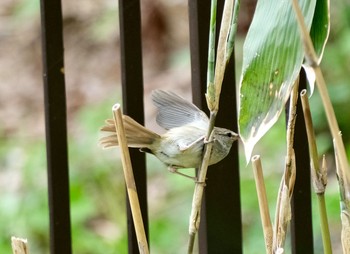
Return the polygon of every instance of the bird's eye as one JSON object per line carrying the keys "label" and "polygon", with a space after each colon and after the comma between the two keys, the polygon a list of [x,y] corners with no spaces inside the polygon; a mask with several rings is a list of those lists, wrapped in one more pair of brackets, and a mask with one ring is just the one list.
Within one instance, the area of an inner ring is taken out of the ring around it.
{"label": "bird's eye", "polygon": [[230,132],[229,131],[226,135],[229,137],[232,137],[232,133]]}

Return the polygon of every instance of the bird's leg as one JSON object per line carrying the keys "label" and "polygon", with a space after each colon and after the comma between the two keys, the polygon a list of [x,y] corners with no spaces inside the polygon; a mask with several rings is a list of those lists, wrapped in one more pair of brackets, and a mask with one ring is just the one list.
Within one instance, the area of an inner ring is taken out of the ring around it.
{"label": "bird's leg", "polygon": [[197,178],[195,177],[193,177],[178,171],[179,168],[178,168],[174,166],[169,166],[168,168],[169,172],[177,174],[191,179],[195,181],[197,181]]}
{"label": "bird's leg", "polygon": [[168,168],[169,172],[177,174],[181,176],[183,176],[187,178],[189,178],[193,180],[194,180],[195,183],[200,183],[205,185],[207,183],[203,182],[199,182],[197,178],[198,177],[193,177],[178,171],[179,168],[178,168],[174,166],[169,166]]}

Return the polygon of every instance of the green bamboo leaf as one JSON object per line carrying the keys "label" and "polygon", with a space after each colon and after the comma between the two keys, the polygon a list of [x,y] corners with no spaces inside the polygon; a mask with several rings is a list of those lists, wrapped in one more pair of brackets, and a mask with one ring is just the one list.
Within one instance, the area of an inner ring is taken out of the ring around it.
{"label": "green bamboo leaf", "polygon": [[328,39],[329,35],[330,27],[330,23],[329,0],[317,0],[315,11],[310,32],[310,36],[313,42],[314,47],[317,55],[319,59],[319,61],[321,61],[326,43]]}
{"label": "green bamboo leaf", "polygon": [[[325,46],[327,42],[329,36],[330,28],[330,19],[329,4],[330,6],[329,0],[318,0],[316,4],[315,11],[310,32],[310,36],[312,40],[316,53],[318,57],[318,63],[320,63],[322,59]],[[309,92],[311,96],[313,93],[315,81],[315,74],[312,67],[305,64],[303,67],[307,75],[309,86]]]}
{"label": "green bamboo leaf", "polygon": [[[248,162],[255,145],[259,140],[277,120],[291,91],[293,84],[299,73],[304,57],[304,52],[295,15],[292,6],[291,1],[271,0],[259,0],[256,9],[254,17],[246,38],[243,49],[243,63],[240,86],[240,99],[239,128],[241,137],[244,144],[246,157]],[[316,4],[316,0],[311,0],[307,1],[299,1],[307,26],[310,28]]]}

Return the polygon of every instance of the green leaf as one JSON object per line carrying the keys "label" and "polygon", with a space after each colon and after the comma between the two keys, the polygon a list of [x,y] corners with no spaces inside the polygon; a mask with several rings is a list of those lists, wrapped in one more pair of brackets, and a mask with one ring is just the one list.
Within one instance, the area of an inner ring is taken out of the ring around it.
{"label": "green leaf", "polygon": [[321,61],[326,43],[328,39],[330,28],[330,21],[329,4],[329,0],[318,0],[316,4],[315,11],[310,32],[310,36],[313,42],[314,47],[317,55],[319,57],[319,61]]}
{"label": "green leaf", "polygon": [[[310,32],[310,36],[312,40],[316,53],[318,57],[319,63],[321,62],[323,55],[324,49],[328,39],[330,30],[330,25],[329,0],[318,0],[316,4],[315,11]],[[307,65],[303,65],[306,73],[309,85],[309,94],[312,95],[313,93],[315,81],[315,74],[313,68]]]}
{"label": "green leaf", "polygon": [[[291,1],[269,0],[259,0],[256,9],[254,17],[246,38],[243,49],[243,62],[240,86],[240,99],[239,128],[241,137],[244,144],[246,157],[249,161],[253,149],[255,145],[259,140],[277,120],[288,98],[294,82],[298,75],[304,58],[304,51]],[[316,4],[316,0],[298,1],[303,12],[307,26],[310,28]]]}

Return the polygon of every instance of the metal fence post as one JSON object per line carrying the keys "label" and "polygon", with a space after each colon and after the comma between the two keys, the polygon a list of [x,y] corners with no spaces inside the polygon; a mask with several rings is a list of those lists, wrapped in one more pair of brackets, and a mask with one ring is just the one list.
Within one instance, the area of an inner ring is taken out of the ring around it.
{"label": "metal fence post", "polygon": [[[305,123],[299,95],[298,99],[297,110],[297,116],[295,126],[294,147],[296,159],[296,179],[293,193],[292,202],[291,240],[292,252],[294,254],[302,254],[306,253],[310,254],[314,253],[312,223],[312,211],[311,190],[310,163],[306,130]],[[306,87],[306,81],[305,72],[301,71],[300,75],[299,92]],[[285,111],[288,112],[288,106]]]}
{"label": "metal fence post", "polygon": [[62,21],[61,0],[41,0],[41,11],[42,43],[43,65],[44,91],[46,134],[47,159],[48,171],[48,185],[50,220],[50,248],[52,254],[72,254],[71,245],[69,184],[67,142],[66,112],[66,101],[64,71],[64,59]]}

